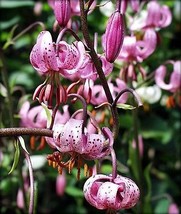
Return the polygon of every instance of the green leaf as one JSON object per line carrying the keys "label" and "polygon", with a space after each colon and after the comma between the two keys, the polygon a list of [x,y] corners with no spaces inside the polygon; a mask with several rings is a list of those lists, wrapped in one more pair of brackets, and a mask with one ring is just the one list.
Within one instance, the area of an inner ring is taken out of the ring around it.
{"label": "green leaf", "polygon": [[168,209],[170,202],[167,198],[164,198],[162,199],[158,202],[154,211],[155,214],[159,214],[168,213]]}
{"label": "green leaf", "polygon": [[7,90],[4,85],[0,83],[0,95],[4,97],[7,97]]}
{"label": "green leaf", "polygon": [[73,197],[83,197],[83,191],[78,188],[71,186],[67,186],[65,190],[65,192],[69,195]]}
{"label": "green leaf", "polygon": [[48,109],[48,107],[43,103],[41,103],[41,104],[44,109],[46,113],[47,119],[47,126],[49,127],[51,123],[52,119],[52,110]]}
{"label": "green leaf", "polygon": [[116,107],[119,108],[126,110],[132,110],[136,108],[136,107],[133,106],[128,104],[120,104],[122,103],[118,104],[117,103]]}
{"label": "green leaf", "polygon": [[18,138],[18,139],[21,145],[21,146],[26,153],[29,154],[29,153],[26,148],[24,140],[20,135]]}
{"label": "green leaf", "polygon": [[5,0],[1,0],[0,7],[1,8],[14,8],[28,6],[34,6],[34,2],[32,1],[27,1],[29,0],[25,1],[16,1],[10,0],[12,1]]}
{"label": "green leaf", "polygon": [[1,21],[0,24],[0,30],[4,30],[13,26],[19,22],[21,18],[18,16],[17,16],[13,17],[14,18],[7,20],[9,21]]}
{"label": "green leaf", "polygon": [[14,144],[15,146],[15,151],[13,164],[8,174],[11,174],[17,166],[18,162],[19,162],[20,152],[19,143],[17,139]]}

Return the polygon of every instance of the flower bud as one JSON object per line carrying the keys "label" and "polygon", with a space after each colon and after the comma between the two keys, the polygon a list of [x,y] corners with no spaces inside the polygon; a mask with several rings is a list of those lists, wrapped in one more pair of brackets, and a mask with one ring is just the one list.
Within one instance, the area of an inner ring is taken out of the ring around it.
{"label": "flower bud", "polygon": [[56,19],[61,27],[65,27],[67,24],[70,18],[71,12],[70,1],[68,0],[56,0],[54,4],[54,12]]}
{"label": "flower bud", "polygon": [[118,55],[121,49],[123,43],[124,35],[123,17],[123,16],[124,15],[117,11],[115,11],[111,16],[109,19],[106,29],[105,36],[105,53],[107,61],[112,62],[114,62]]}

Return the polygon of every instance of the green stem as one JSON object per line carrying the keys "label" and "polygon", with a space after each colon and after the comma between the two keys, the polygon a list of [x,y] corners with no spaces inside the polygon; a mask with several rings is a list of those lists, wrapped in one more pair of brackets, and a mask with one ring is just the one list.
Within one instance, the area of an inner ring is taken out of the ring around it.
{"label": "green stem", "polygon": [[143,188],[143,176],[142,165],[139,151],[139,147],[138,130],[138,110],[137,108],[133,110],[133,121],[134,133],[134,137],[136,144],[136,151],[135,149],[136,155],[138,175],[138,185],[140,189],[140,200],[139,213],[142,213],[143,209],[143,193],[144,195]]}

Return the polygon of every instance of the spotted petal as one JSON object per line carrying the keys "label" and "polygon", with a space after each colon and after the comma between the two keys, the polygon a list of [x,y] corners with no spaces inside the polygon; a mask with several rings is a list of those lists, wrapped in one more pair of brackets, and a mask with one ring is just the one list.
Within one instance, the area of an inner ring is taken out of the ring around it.
{"label": "spotted petal", "polygon": [[55,49],[55,45],[52,40],[52,38],[50,32],[46,31],[42,31],[38,36],[37,41],[32,50],[30,54],[30,61],[34,68],[41,73],[41,74],[46,73],[51,70],[53,70],[58,71],[57,60],[55,56],[56,56]]}

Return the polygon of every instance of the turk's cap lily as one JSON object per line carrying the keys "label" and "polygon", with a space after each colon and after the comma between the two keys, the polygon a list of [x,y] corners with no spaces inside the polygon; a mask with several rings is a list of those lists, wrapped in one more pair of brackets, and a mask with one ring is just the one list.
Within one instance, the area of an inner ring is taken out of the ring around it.
{"label": "turk's cap lily", "polygon": [[118,175],[117,176],[113,181],[111,175],[96,174],[98,175],[94,175],[87,180],[84,185],[83,189],[84,195],[86,199],[90,204],[98,209],[110,209],[114,210],[125,209],[129,209],[136,205],[139,199],[140,193],[139,189],[135,183],[135,182],[130,179],[129,178]]}
{"label": "turk's cap lily", "polygon": [[93,134],[85,133],[87,132],[82,133],[83,125],[83,120],[79,120],[71,118],[70,118],[68,122],[64,125],[60,125],[60,124],[56,125],[54,130],[53,135],[54,142],[58,151],[62,153],[66,153],[75,152],[82,155],[86,159],[96,159],[101,158],[109,154],[110,152],[110,148],[113,144],[113,135],[111,131],[106,127],[102,129],[102,133],[100,134]]}
{"label": "turk's cap lily", "polygon": [[65,27],[70,19],[71,15],[71,13],[70,0],[58,0],[60,1],[55,1],[54,4],[54,12],[56,19],[58,22],[58,23],[61,27]]}
{"label": "turk's cap lily", "polygon": [[36,70],[41,74],[45,74],[52,70],[54,71],[58,71],[59,69],[57,63],[55,48],[55,45],[53,41],[52,42],[52,37],[49,31],[43,31],[38,35],[36,43],[33,48],[30,54],[30,61],[35,70]]}
{"label": "turk's cap lily", "polygon": [[38,106],[32,107],[30,110],[30,104],[27,100],[22,106],[19,113],[21,121],[20,120],[21,126],[31,128],[45,128],[47,123],[47,119],[46,114],[42,106]]}
{"label": "turk's cap lily", "polygon": [[154,30],[150,29],[147,29],[144,33],[143,39],[137,41],[136,36],[125,36],[123,44],[122,49],[118,57],[119,60],[129,61],[133,62],[131,61],[141,62],[153,53],[156,47],[157,43],[157,36]]}
{"label": "turk's cap lily", "polygon": [[119,11],[115,11],[111,16],[108,21],[105,34],[103,37],[103,46],[105,50],[105,54],[107,61],[112,62],[114,62],[120,52],[123,43],[124,35],[124,30],[123,15]]}
{"label": "turk's cap lily", "polygon": [[[162,65],[157,68],[155,72],[155,81],[157,85],[161,88],[165,90],[167,90],[171,92],[174,92],[181,89],[181,61],[169,61],[164,65]],[[164,79],[165,79],[167,73],[167,69],[166,65],[168,64],[172,64],[173,68],[173,70],[170,76],[170,80],[169,83],[166,83]]]}
{"label": "turk's cap lily", "polygon": [[139,15],[134,19],[130,21],[134,21],[131,24],[130,29],[134,31],[137,30],[149,28],[162,28],[166,27],[171,24],[172,19],[172,15],[170,10],[168,6],[164,5],[161,6],[157,1],[150,1],[147,5],[147,10],[142,10]]}

